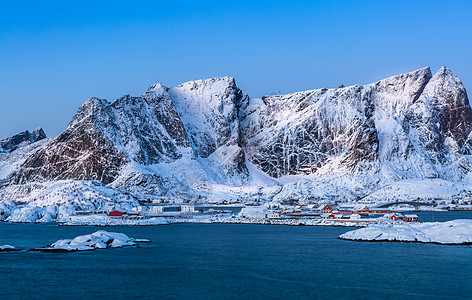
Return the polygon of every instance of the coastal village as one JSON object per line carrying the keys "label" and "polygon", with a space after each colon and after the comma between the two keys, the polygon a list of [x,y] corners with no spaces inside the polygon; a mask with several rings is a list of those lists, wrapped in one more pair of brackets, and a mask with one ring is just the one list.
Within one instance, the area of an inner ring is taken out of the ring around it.
{"label": "coastal village", "polygon": [[121,219],[130,221],[137,220],[145,220],[155,218],[161,218],[175,222],[200,222],[204,220],[217,220],[233,223],[260,223],[267,224],[267,220],[275,224],[293,224],[293,221],[314,221],[318,223],[326,223],[344,226],[355,224],[364,225],[377,222],[419,222],[418,216],[414,211],[429,210],[472,210],[468,198],[464,197],[467,201],[447,201],[448,206],[433,206],[432,201],[422,202],[416,200],[405,202],[393,202],[374,206],[352,201],[348,202],[310,201],[286,201],[282,203],[268,202],[262,202],[251,200],[244,202],[237,201],[233,202],[224,200],[213,204],[168,203],[160,201],[146,203],[128,210],[112,207],[105,208],[93,211],[78,211],[76,216],[99,215],[117,220]]}
{"label": "coastal village", "polygon": [[243,222],[268,223],[265,221],[273,221],[277,224],[283,224],[287,221],[307,220],[336,225],[358,224],[365,225],[369,223],[388,222],[420,222],[418,215],[414,211],[472,211],[472,194],[464,192],[448,198],[416,199],[409,201],[403,201],[380,203],[371,203],[352,200],[342,201],[322,200],[318,199],[288,200],[281,202],[265,202],[254,199],[243,201],[239,200],[235,201],[225,200],[210,204],[171,202],[161,199],[143,202],[138,207],[134,207],[130,210],[126,210],[115,207],[109,207],[93,211],[79,211],[76,215],[87,215],[96,214],[105,215],[112,219],[143,220],[154,218],[164,218],[169,220],[187,222],[217,219],[233,223]]}

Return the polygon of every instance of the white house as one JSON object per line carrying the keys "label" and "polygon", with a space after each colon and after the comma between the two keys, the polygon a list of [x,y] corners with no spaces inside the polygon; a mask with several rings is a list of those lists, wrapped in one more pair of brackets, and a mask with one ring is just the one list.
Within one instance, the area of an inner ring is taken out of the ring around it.
{"label": "white house", "polygon": [[159,213],[163,212],[163,206],[152,206],[151,208],[151,212],[154,213]]}
{"label": "white house", "polygon": [[181,208],[181,212],[184,213],[190,213],[195,211],[195,209],[194,205],[182,205]]}
{"label": "white house", "polygon": [[238,214],[238,216],[248,218],[255,218],[259,219],[266,218],[271,214],[267,208],[268,207],[262,206],[246,206],[248,207],[243,207],[241,211]]}

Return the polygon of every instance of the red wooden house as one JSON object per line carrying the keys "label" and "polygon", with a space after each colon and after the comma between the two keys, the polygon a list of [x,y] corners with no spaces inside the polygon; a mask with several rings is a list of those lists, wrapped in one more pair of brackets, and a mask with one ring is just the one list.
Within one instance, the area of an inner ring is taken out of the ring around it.
{"label": "red wooden house", "polygon": [[108,215],[111,216],[123,216],[124,214],[124,212],[116,210],[112,211],[110,211]]}
{"label": "red wooden house", "polygon": [[418,222],[418,216],[415,214],[406,214],[408,215],[404,215],[403,220],[403,221],[408,222]]}

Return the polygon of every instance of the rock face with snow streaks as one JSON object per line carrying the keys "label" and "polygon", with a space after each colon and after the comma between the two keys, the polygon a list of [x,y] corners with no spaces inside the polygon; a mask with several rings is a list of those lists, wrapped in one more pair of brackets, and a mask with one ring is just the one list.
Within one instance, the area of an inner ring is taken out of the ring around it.
{"label": "rock face with snow streaks", "polygon": [[223,164],[225,169],[232,174],[243,174],[247,173],[244,153],[242,147],[242,133],[240,127],[240,123],[241,115],[248,104],[250,98],[237,87],[234,79],[230,77],[225,77],[221,78],[217,78],[187,82],[169,90],[169,94],[183,121],[192,143],[194,149],[199,157],[206,158],[216,152],[218,161]]}
{"label": "rock face with snow streaks", "polygon": [[372,117],[374,107],[369,95],[365,93],[360,86],[353,86],[339,89],[325,89],[303,92],[282,96],[273,96],[263,97],[257,112],[248,115],[245,125],[248,133],[246,137],[246,149],[250,159],[265,172],[274,177],[280,177],[284,175],[303,174],[313,173],[323,166],[332,163],[335,158],[340,166],[354,170],[358,164],[376,161],[378,145],[377,134]]}
{"label": "rock face with snow streaks", "polygon": [[421,177],[441,177],[458,180],[470,171],[470,166],[462,155],[463,145],[470,145],[466,141],[472,125],[472,114],[465,89],[459,79],[443,66],[433,77],[429,68],[388,78],[369,85],[345,87],[336,89],[323,89],[278,96],[263,97],[257,106],[252,108],[245,121],[247,154],[252,162],[265,172],[274,177],[298,174],[323,174],[327,172],[340,172],[378,174],[379,178],[398,179]]}

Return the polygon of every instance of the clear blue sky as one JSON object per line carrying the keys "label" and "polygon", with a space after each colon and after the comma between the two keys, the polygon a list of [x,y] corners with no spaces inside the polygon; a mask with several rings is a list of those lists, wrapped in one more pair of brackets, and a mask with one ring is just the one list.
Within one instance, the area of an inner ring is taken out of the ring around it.
{"label": "clear blue sky", "polygon": [[55,136],[65,128],[79,106],[92,96],[113,100],[125,94],[140,95],[153,83],[160,82],[169,87],[190,80],[229,75],[235,77],[239,86],[253,98],[274,92],[286,93],[316,88],[368,83],[393,75],[428,66],[435,72],[442,65],[448,66],[463,82],[468,90],[472,89],[472,1],[254,1],[62,1],[2,1],[0,7],[0,138],[41,126],[49,136]]}

